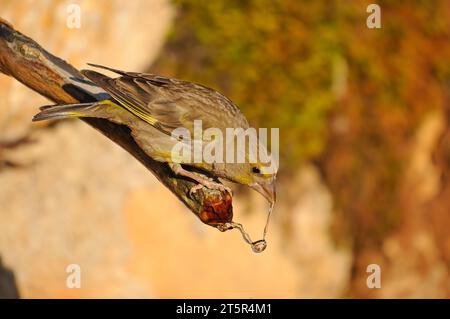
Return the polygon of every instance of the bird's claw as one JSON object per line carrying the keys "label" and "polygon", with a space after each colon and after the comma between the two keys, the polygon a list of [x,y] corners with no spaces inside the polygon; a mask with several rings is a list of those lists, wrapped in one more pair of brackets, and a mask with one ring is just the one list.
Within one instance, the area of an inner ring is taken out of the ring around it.
{"label": "bird's claw", "polygon": [[198,184],[194,186],[189,190],[189,194],[192,198],[193,193],[194,194],[200,189],[204,187],[202,184]]}
{"label": "bird's claw", "polygon": [[225,191],[229,193],[230,194],[232,194],[232,189],[220,183],[215,182],[211,179],[207,179],[198,184],[194,186],[190,189],[189,193],[191,196],[204,187],[208,188],[209,189],[218,190],[222,192]]}

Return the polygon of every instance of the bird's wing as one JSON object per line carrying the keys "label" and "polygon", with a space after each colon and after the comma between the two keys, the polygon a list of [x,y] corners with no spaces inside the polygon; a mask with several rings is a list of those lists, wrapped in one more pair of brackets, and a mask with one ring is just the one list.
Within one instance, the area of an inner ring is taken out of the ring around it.
{"label": "bird's wing", "polygon": [[244,129],[248,128],[248,122],[238,108],[228,99],[219,93],[209,88],[192,83],[167,78],[155,75],[123,71],[102,67],[122,75],[117,78],[111,78],[97,72],[89,70],[82,71],[88,78],[111,94],[122,106],[135,115],[169,135],[175,128],[182,127],[188,129],[190,133],[194,135],[194,120],[202,120],[202,129],[213,128],[218,128],[224,132],[226,127],[235,128],[239,127]]}

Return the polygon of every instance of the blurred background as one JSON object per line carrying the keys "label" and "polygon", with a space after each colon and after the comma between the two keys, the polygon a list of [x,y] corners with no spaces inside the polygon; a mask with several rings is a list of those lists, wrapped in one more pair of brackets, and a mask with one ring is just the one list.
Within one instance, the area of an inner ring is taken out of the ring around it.
{"label": "blurred background", "polygon": [[[131,156],[81,121],[69,120],[52,123],[31,123],[31,117],[48,101],[8,76],[0,75],[0,297],[47,298],[146,297],[155,298],[328,298],[332,297],[405,298],[450,297],[450,55],[450,2],[446,0],[424,1],[376,0],[381,8],[381,29],[368,29],[366,6],[375,1],[219,0],[212,1],[170,0],[84,0],[62,1],[2,0],[0,16],[54,54],[83,69],[88,61],[127,70],[151,72],[196,82],[218,89],[238,104],[254,127],[280,127],[281,153],[277,203],[270,230],[268,250],[254,255],[236,231],[222,233],[203,224]],[[234,215],[255,238],[262,232],[268,206],[262,197],[242,187],[235,192]],[[69,289],[66,285],[68,264],[81,266],[81,289]],[[370,289],[366,283],[370,263],[381,266],[381,289]],[[81,28],[67,27],[68,5],[77,3],[81,10]]]}

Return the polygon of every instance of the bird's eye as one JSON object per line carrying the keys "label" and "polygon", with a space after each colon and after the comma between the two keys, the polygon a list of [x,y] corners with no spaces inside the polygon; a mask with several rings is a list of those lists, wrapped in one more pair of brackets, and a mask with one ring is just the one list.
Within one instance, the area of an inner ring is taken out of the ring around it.
{"label": "bird's eye", "polygon": [[260,174],[261,172],[261,170],[257,167],[252,167],[252,172],[256,174]]}

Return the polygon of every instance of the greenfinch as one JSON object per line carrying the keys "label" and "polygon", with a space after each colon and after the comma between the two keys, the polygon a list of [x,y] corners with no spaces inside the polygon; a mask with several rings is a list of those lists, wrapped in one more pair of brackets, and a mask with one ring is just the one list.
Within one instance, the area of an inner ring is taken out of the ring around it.
{"label": "greenfinch", "polygon": [[[201,85],[157,75],[122,71],[102,66],[89,64],[117,73],[120,77],[112,78],[92,70],[83,70],[82,73],[92,82],[106,91],[111,96],[98,102],[47,106],[41,108],[41,112],[34,116],[33,121],[77,117],[90,117],[107,119],[115,123],[128,126],[134,139],[147,155],[155,160],[167,163],[174,173],[194,180],[198,184],[190,191],[194,192],[202,187],[229,191],[229,188],[218,182],[217,177],[233,182],[249,186],[263,195],[273,207],[276,199],[275,183],[277,170],[276,164],[267,169],[267,163],[257,160],[249,161],[251,155],[249,150],[245,150],[243,155],[244,161],[193,161],[190,155],[188,160],[173,153],[177,145],[192,146],[192,136],[196,134],[196,121],[200,122],[202,130],[215,129],[226,135],[229,128],[249,129],[248,121],[235,104],[229,99],[215,90]],[[173,133],[180,128],[184,128],[187,135]],[[199,139],[204,143],[211,142],[211,137],[207,140],[203,136]],[[228,141],[219,145],[226,147],[230,145]],[[264,147],[258,140],[258,147]],[[187,148],[191,153],[193,148]]]}

